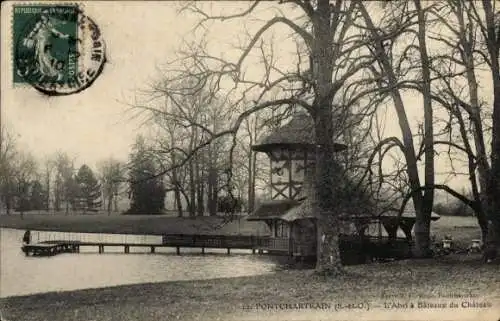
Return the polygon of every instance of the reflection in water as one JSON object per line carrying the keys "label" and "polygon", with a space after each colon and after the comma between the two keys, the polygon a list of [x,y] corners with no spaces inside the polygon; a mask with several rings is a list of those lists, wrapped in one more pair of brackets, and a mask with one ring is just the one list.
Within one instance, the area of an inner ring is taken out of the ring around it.
{"label": "reflection in water", "polygon": [[[207,249],[207,253],[218,253],[214,255],[199,256],[201,249],[182,249],[183,255],[179,256],[175,255],[175,249],[167,248],[157,248],[157,254],[146,254],[150,248],[131,248],[130,252],[135,254],[123,254],[123,247],[105,247],[106,254],[97,254],[97,249],[84,247],[81,254],[61,254],[50,257],[26,257],[20,249],[21,241],[24,231],[11,229],[0,229],[0,297],[46,292],[101,287],[117,285],[182,280],[190,280],[233,277],[271,273],[275,265],[268,256],[247,255],[248,251],[232,251],[230,256],[224,254],[226,249]],[[150,236],[146,241],[151,241],[159,236]],[[112,236],[118,238],[122,236]],[[37,241],[36,236],[33,241]]]}

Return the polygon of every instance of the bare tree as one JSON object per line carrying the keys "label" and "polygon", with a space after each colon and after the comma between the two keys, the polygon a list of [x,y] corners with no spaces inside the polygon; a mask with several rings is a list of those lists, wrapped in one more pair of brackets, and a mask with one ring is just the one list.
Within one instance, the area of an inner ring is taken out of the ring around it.
{"label": "bare tree", "polygon": [[[459,199],[474,210],[482,231],[483,241],[490,244],[489,248],[496,248],[499,242],[494,240],[498,230],[497,205],[491,195],[498,195],[498,180],[493,169],[493,161],[495,157],[495,133],[490,131],[498,122],[498,117],[494,117],[495,103],[499,101],[497,94],[500,90],[494,89],[499,87],[498,62],[500,43],[498,20],[495,22],[495,10],[490,1],[477,2],[459,1],[449,1],[429,11],[447,32],[429,36],[444,48],[432,58],[436,63],[430,65],[439,81],[430,96],[432,100],[444,107],[449,113],[449,118],[444,131],[450,138],[446,141],[436,141],[434,145],[440,144],[448,145],[450,155],[451,149],[465,154],[467,158],[468,175],[471,182],[472,200],[446,186],[439,186]],[[478,72],[486,66],[492,72],[493,96],[493,114],[487,104],[481,100]],[[486,139],[492,133],[491,163],[488,161]],[[458,138],[464,145],[458,145],[453,137],[454,128],[458,130]],[[488,240],[489,224],[495,231]],[[422,89],[407,83],[404,88]],[[488,250],[493,254],[497,250]],[[482,4],[483,14],[480,9]]]}
{"label": "bare tree", "polygon": [[0,132],[0,196],[8,215],[13,208],[19,210],[22,218],[25,211],[29,209],[29,200],[32,183],[37,177],[37,163],[33,155],[16,149],[14,137],[5,126],[2,126]]}
{"label": "bare tree", "polygon": [[15,182],[16,190],[17,208],[20,213],[22,218],[25,211],[29,209],[29,199],[31,184],[36,177],[37,173],[37,164],[35,158],[31,154],[23,152],[19,152],[17,156],[15,162],[14,170],[12,174]]}
{"label": "bare tree", "polygon": [[[466,196],[448,188],[450,193],[472,207],[476,213],[484,238],[487,227],[486,217],[481,203],[480,190],[485,190],[489,167],[486,154],[484,135],[485,129],[478,90],[476,71],[482,63],[479,54],[474,53],[478,49],[477,42],[478,32],[476,24],[467,17],[467,10],[468,2],[460,1],[450,1],[444,5],[433,8],[430,12],[448,32],[444,32],[429,37],[440,46],[441,50],[432,57],[436,63],[431,65],[432,71],[439,77],[430,95],[431,99],[443,107],[448,113],[449,117],[443,130],[442,134],[448,136],[448,140],[436,140],[435,144],[447,145],[450,162],[452,167],[455,159],[451,154],[462,153],[467,157],[468,174],[470,179],[473,197],[472,201]],[[458,138],[453,136],[458,128]],[[457,175],[457,171],[453,166],[452,171]],[[456,144],[461,140],[463,145]],[[479,176],[475,175],[477,170]]]}
{"label": "bare tree", "polygon": [[[205,202],[211,215],[216,215],[217,209],[217,198],[221,188],[221,175],[227,167],[227,159],[223,156],[227,151],[228,139],[223,137],[212,140],[201,148],[196,147],[208,140],[210,135],[200,127],[192,124],[199,124],[216,133],[226,123],[230,121],[232,110],[225,108],[224,103],[214,92],[201,91],[194,95],[188,95],[182,86],[192,86],[194,79],[187,79],[177,87],[176,92],[172,92],[160,98],[160,103],[149,101],[149,105],[137,105],[133,106],[149,113],[148,119],[156,130],[156,147],[152,150],[162,161],[164,167],[176,167],[167,172],[170,187],[166,190],[173,191],[178,212],[181,217],[182,209],[181,195],[184,197],[190,216],[205,215]],[[146,91],[146,95],[158,96],[164,94],[163,79]],[[184,164],[176,166],[178,162]]]}
{"label": "bare tree", "polygon": [[[407,176],[410,190],[407,198],[412,197],[416,213],[415,234],[415,255],[423,257],[430,255],[430,220],[433,202],[434,188],[434,173],[433,126],[432,103],[430,97],[430,85],[431,81],[430,62],[426,46],[426,36],[427,14],[429,7],[423,8],[419,0],[415,0],[413,10],[409,1],[401,2],[387,10],[381,27],[376,26],[364,4],[358,2],[368,30],[371,34],[374,45],[374,53],[379,63],[380,69],[372,68],[372,72],[379,83],[381,91],[391,93],[402,134],[402,141],[395,137],[386,138],[380,142],[377,150],[385,145],[392,147],[400,147],[405,157]],[[425,158],[425,181],[422,187],[418,171],[417,154],[415,150],[412,130],[407,115],[401,92],[401,81],[417,83],[424,99],[424,121],[423,142]],[[402,34],[412,35],[417,43],[410,42],[405,48],[399,59],[395,59],[393,52],[397,37]],[[409,71],[416,64],[420,74],[417,79],[404,79],[408,72],[403,69],[412,51],[416,51],[415,55],[419,57],[421,62],[410,61]],[[398,29],[398,33],[393,32]]]}
{"label": "bare tree", "polygon": [[[266,128],[262,113],[257,113],[245,119],[244,126],[245,130],[240,144],[243,155],[242,160],[246,160],[246,162],[242,161],[239,167],[245,169],[244,177],[246,178],[247,192],[247,212],[252,213],[255,208],[255,194],[257,182],[263,183],[264,178],[262,176],[267,166],[258,161],[258,154],[252,150],[252,146],[258,143],[258,140],[262,138],[267,131]],[[265,179],[269,179],[266,174]]]}
{"label": "bare tree", "polygon": [[53,178],[53,173],[55,168],[55,164],[53,160],[49,158],[48,158],[44,160],[43,169],[43,182],[46,193],[45,194],[45,202],[46,210],[49,211],[51,207],[50,204],[50,197]]}
{"label": "bare tree", "polygon": [[15,158],[17,154],[14,137],[3,124],[0,129],[0,192],[1,200],[6,209],[6,213],[9,214],[14,205],[15,187],[13,177],[15,169]]}
{"label": "bare tree", "polygon": [[500,195],[500,60],[500,11],[495,7],[496,1],[484,0],[481,2],[484,15],[484,21],[478,13],[478,3],[473,3],[470,13],[479,26],[486,46],[485,60],[490,68],[493,87],[492,139],[491,146],[491,172],[488,178],[487,185],[485,192],[486,200],[486,208],[488,220],[488,234],[486,240],[486,246],[485,259],[489,260],[497,257],[498,248],[500,245],[500,201],[498,195]]}
{"label": "bare tree", "polygon": [[56,170],[55,184],[54,191],[54,206],[56,211],[60,211],[62,202],[66,203],[65,204],[65,211],[66,215],[69,214],[70,205],[74,201],[76,189],[74,179],[74,159],[71,159],[66,153],[62,152],[58,152],[54,157],[54,162]]}
{"label": "bare tree", "polygon": [[99,178],[102,186],[103,192],[103,196],[106,200],[107,212],[110,216],[113,206],[113,202],[115,205],[115,211],[117,211],[117,204],[118,198],[122,184],[125,180],[125,167],[123,163],[111,157],[107,159],[102,161],[98,164]]}
{"label": "bare tree", "polygon": [[[171,123],[167,122],[163,128],[164,130],[159,133],[158,137],[162,137],[159,142],[160,148],[162,150],[169,151],[166,156],[166,158],[162,163],[166,166],[172,166],[172,164],[176,164],[177,160],[183,158],[179,154],[182,149],[176,150],[175,148],[179,146],[179,142],[186,140],[179,131],[179,125],[175,123]],[[168,185],[166,191],[174,191],[174,203],[179,217],[183,217],[183,203],[181,199],[182,195],[187,205],[189,201],[186,191],[186,168],[176,168],[166,173],[168,178],[167,183]],[[170,163],[165,161],[170,159]]]}

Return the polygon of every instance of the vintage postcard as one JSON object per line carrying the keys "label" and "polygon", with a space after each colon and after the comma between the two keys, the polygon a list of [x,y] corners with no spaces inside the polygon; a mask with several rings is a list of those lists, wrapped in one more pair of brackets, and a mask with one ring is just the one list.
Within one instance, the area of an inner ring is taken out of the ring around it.
{"label": "vintage postcard", "polygon": [[10,1],[1,3],[0,236],[0,321],[233,320],[321,321],[338,320],[500,320],[500,4],[494,0],[390,1],[333,0],[205,1]]}

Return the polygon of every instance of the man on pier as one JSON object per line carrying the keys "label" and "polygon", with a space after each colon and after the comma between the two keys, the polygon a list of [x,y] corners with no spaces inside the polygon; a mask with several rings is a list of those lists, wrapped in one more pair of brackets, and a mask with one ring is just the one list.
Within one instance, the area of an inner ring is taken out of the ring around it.
{"label": "man on pier", "polygon": [[24,233],[23,237],[22,242],[23,240],[23,245],[26,244],[30,244],[31,238],[31,234],[30,230],[28,230]]}

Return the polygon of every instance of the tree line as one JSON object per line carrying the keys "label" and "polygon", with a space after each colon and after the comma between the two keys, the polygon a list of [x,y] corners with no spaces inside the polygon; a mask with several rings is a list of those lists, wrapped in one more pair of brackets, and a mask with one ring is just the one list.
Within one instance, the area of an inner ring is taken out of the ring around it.
{"label": "tree line", "polygon": [[210,156],[200,152],[197,163],[193,162],[182,171],[166,177],[156,175],[165,164],[151,149],[153,144],[140,135],[132,146],[127,163],[111,158],[98,162],[96,172],[86,163],[75,169],[75,159],[63,152],[58,152],[41,162],[29,153],[18,149],[13,134],[2,127],[0,162],[0,202],[7,215],[16,210],[21,214],[31,211],[42,211],[72,213],[88,213],[104,211],[109,214],[120,211],[118,204],[120,199],[129,199],[129,207],[124,214],[164,214],[166,209],[166,194],[172,191],[175,195],[172,206],[180,216],[186,215],[193,216],[209,214],[241,212],[243,205],[242,198],[221,194],[221,178],[223,174],[222,165],[216,160],[211,161],[208,168],[202,161],[202,157]]}
{"label": "tree line", "polygon": [[51,211],[68,213],[73,212],[85,213],[98,211],[106,204],[106,212],[111,213],[113,209],[117,212],[117,201],[123,185],[123,163],[111,158],[99,163],[97,175],[88,165],[84,164],[75,169],[74,160],[67,153],[59,152],[41,162],[28,152],[18,149],[13,135],[6,127],[2,127],[0,143],[0,200],[7,215],[16,210],[22,214],[29,211]]}

